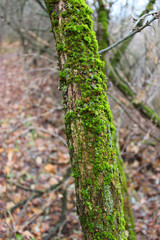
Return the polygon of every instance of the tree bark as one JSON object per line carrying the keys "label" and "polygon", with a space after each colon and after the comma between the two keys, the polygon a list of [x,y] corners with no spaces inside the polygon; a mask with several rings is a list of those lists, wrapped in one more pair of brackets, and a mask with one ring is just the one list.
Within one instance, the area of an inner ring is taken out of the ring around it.
{"label": "tree bark", "polygon": [[123,209],[123,203],[121,191],[121,183],[118,165],[117,153],[115,143],[115,128],[113,124],[113,119],[108,102],[106,91],[106,78],[103,72],[104,63],[100,59],[98,53],[98,46],[93,28],[91,17],[92,12],[86,4],[84,0],[70,0],[66,1],[58,0],[45,0],[46,5],[50,16],[52,27],[56,40],[60,71],[59,75],[60,79],[60,88],[62,92],[65,115],[66,134],[69,148],[73,175],[75,182],[77,205],[77,209],[85,240],[122,240],[126,239]]}

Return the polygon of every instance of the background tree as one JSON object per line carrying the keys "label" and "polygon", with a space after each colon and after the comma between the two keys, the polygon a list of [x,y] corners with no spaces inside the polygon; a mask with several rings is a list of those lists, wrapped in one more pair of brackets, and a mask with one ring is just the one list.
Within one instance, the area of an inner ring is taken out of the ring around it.
{"label": "background tree", "polygon": [[[124,216],[126,223],[126,230],[128,230],[128,239],[134,240],[136,238],[135,234],[134,225],[134,219],[133,214],[131,208],[130,200],[127,188],[127,184],[125,175],[124,171],[124,167],[123,160],[120,155],[120,150],[118,144],[118,139],[117,142],[116,146],[117,150],[117,154],[119,161],[119,167],[120,173],[122,177],[122,191],[124,203]],[[99,0],[98,2],[97,15],[97,38],[100,51],[102,49],[103,49],[107,48],[109,45],[109,35],[108,26],[110,9],[107,9],[107,1],[103,1]],[[106,74],[107,67],[108,69],[110,65],[111,64],[106,64],[105,54],[102,54],[101,59],[105,61],[104,73]],[[112,78],[109,79],[112,81]]]}
{"label": "background tree", "polygon": [[[139,101],[136,97],[135,91],[134,91],[132,86],[128,84],[128,83],[125,79],[125,77],[121,77],[118,70],[117,66],[120,62],[121,59],[130,43],[132,39],[131,37],[121,43],[123,44],[119,47],[115,52],[114,50],[114,55],[111,60],[107,60],[107,64],[108,70],[107,69],[109,79],[110,79],[115,86],[131,101],[134,107],[143,115],[147,118],[152,120],[155,125],[160,126],[160,117],[148,106],[142,101]],[[107,2],[102,1],[98,1],[99,6],[98,9],[97,13],[98,17],[97,33],[100,50],[101,49],[107,48],[109,41],[108,25],[109,17],[109,12],[106,8]],[[150,0],[146,7],[146,9],[140,14],[139,18],[150,12],[153,8],[155,3],[155,0]],[[137,29],[143,26],[144,18],[141,19],[136,26]],[[105,59],[104,54],[103,55],[103,59]]]}

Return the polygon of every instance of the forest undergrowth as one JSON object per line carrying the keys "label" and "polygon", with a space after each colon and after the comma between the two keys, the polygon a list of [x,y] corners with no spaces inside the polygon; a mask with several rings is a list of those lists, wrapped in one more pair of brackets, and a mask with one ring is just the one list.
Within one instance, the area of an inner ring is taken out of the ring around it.
{"label": "forest undergrowth", "polygon": [[[78,240],[83,239],[78,219],[76,212],[74,182],[70,172],[69,155],[65,138],[64,127],[64,118],[62,110],[61,98],[61,94],[58,89],[59,82],[58,77],[57,61],[56,58],[52,61],[44,54],[39,56],[33,53],[25,55],[22,51],[18,42],[9,44],[5,43],[1,44],[0,57],[0,167],[0,239],[47,239],[48,234],[51,230],[53,234],[53,239],[72,240]],[[151,122],[145,120],[136,112],[130,109],[130,113],[142,128],[149,129],[146,134],[133,122],[128,118],[118,104],[114,103],[111,98],[110,101],[119,135],[122,156],[125,162],[129,193],[135,218],[135,227],[138,240],[158,240],[160,235],[160,203],[159,199],[160,185],[160,143],[149,136],[152,131],[152,135],[158,132]],[[114,89],[110,87],[108,92],[115,95],[127,106],[127,100]]]}

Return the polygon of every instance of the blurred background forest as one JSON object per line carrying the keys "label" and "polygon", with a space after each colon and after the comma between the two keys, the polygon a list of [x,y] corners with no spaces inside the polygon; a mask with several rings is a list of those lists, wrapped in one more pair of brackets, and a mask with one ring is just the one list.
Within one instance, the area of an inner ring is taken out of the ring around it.
{"label": "blurred background forest", "polygon": [[[49,239],[78,240],[83,239],[78,219],[76,212],[74,182],[71,175],[69,160],[69,155],[65,138],[64,119],[61,94],[59,87],[56,47],[46,9],[42,0],[0,0],[0,162],[1,166],[0,173],[0,239]],[[160,187],[160,53],[160,41],[159,20],[157,19],[150,25],[125,42],[103,55],[106,62],[106,70],[109,100],[114,118],[120,145],[121,155],[125,163],[128,186],[132,207],[135,218],[135,228],[138,240],[160,240],[160,203],[159,199]],[[132,29],[136,20],[142,15],[159,10],[159,1],[108,0],[98,1],[86,1],[93,10],[94,27],[99,41],[99,50],[112,44],[128,34]],[[100,20],[100,6],[106,11],[106,23],[101,30]],[[146,24],[153,15],[149,15],[137,26],[139,27]],[[100,43],[104,32],[106,42]]]}

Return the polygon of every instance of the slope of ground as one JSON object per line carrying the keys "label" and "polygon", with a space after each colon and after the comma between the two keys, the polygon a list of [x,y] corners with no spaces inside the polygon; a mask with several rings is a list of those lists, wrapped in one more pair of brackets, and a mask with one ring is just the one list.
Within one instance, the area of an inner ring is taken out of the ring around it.
{"label": "slope of ground", "polygon": [[[61,103],[61,98],[58,88],[58,72],[56,66],[56,59],[50,59],[46,56],[38,56],[35,54],[24,55],[20,48],[18,43],[2,44],[0,55],[0,152],[0,199],[0,239],[47,239],[78,240],[83,239],[76,213],[75,200],[74,183],[70,173],[69,156],[64,133],[64,122]],[[148,239],[151,240],[158,240],[160,232],[160,214],[159,216],[160,202],[157,195],[160,190],[160,144],[152,141],[147,137],[147,141],[140,131],[138,127],[130,124],[130,129],[126,127],[121,128],[120,135],[120,141],[123,155],[126,165],[126,172],[129,177],[128,184],[135,219],[136,231],[138,240]],[[47,234],[52,233],[52,238]]]}

